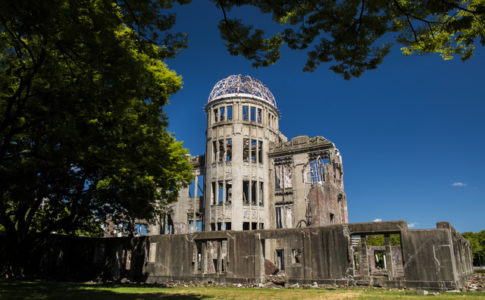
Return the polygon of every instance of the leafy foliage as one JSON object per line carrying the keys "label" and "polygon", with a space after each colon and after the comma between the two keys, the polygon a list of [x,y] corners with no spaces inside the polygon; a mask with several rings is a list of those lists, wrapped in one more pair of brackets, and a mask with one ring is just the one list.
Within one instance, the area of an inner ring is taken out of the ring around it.
{"label": "leafy foliage", "polygon": [[20,241],[30,234],[98,232],[107,215],[130,220],[137,218],[150,219],[165,204],[175,200],[179,188],[191,180],[191,167],[186,158],[187,152],[167,130],[168,123],[162,108],[168,101],[169,96],[181,89],[181,79],[160,60],[175,55],[185,44],[184,35],[161,34],[175,23],[173,17],[162,15],[163,9],[170,7],[172,1],[75,1],[59,0],[55,1],[1,1],[0,9],[0,221],[11,241]]}
{"label": "leafy foliage", "polygon": [[[271,65],[279,59],[281,46],[285,43],[290,49],[307,50],[308,58],[303,71],[314,71],[322,62],[333,62],[330,69],[348,79],[359,76],[366,70],[375,69],[389,52],[394,41],[404,45],[401,49],[405,55],[418,54],[439,53],[445,60],[450,59],[455,55],[460,55],[463,60],[469,59],[473,54],[477,40],[485,46],[485,0],[434,0],[422,1],[400,0],[387,1],[381,0],[374,1],[358,0],[335,1],[325,0],[311,1],[299,0],[295,1],[281,0],[274,1],[226,0],[213,0],[224,13],[224,18],[219,25],[222,38],[227,41],[226,46],[232,55],[241,55],[253,61],[255,67]],[[268,38],[264,38],[264,31],[244,24],[242,20],[228,18],[227,12],[233,8],[246,5],[256,7],[264,14],[270,14],[273,21],[283,25],[281,31]]]}
{"label": "leafy foliage", "polygon": [[473,264],[477,266],[481,266],[485,264],[485,230],[483,230],[477,233],[470,232],[466,232],[462,234],[464,237],[470,241],[470,243],[473,255]]}

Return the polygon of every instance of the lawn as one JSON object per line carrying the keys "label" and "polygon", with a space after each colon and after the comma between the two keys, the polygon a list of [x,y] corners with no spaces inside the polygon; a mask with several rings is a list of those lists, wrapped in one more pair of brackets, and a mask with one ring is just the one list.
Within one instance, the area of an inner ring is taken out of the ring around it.
{"label": "lawn", "polygon": [[352,288],[332,290],[320,289],[277,289],[249,288],[196,287],[182,288],[163,288],[144,286],[98,285],[75,283],[11,281],[0,281],[0,299],[85,299],[89,300],[104,299],[132,300],[137,299],[168,299],[185,300],[208,299],[232,299],[236,300],[249,299],[351,299],[390,299],[394,298],[407,299],[422,299],[428,297],[435,299],[485,299],[485,292],[453,293],[441,293],[435,296],[427,296],[417,295],[415,291],[392,291],[385,289],[359,288]]}

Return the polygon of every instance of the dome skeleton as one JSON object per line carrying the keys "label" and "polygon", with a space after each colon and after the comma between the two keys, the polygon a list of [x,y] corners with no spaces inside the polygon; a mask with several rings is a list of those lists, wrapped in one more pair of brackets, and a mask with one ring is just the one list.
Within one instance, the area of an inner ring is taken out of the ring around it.
{"label": "dome skeleton", "polygon": [[249,95],[263,100],[270,103],[276,107],[276,102],[274,97],[270,90],[260,81],[257,79],[239,74],[240,75],[232,75],[217,82],[213,88],[209,96],[208,102],[210,102],[225,96],[234,95]]}

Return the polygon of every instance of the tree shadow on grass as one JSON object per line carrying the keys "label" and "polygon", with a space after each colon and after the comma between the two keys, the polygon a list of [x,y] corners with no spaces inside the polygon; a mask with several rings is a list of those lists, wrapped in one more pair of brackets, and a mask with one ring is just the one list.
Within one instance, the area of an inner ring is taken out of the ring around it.
{"label": "tree shadow on grass", "polygon": [[[149,287],[138,286],[110,285],[91,285],[74,283],[52,282],[35,282],[13,281],[0,281],[0,300],[9,299],[82,299],[90,300],[105,299],[134,300],[142,299],[153,300],[164,299],[187,300],[200,300],[213,298],[206,295],[194,294],[166,293],[162,291],[155,292]],[[136,288],[137,292],[126,292],[104,290],[100,288],[114,288],[116,287],[131,287]]]}

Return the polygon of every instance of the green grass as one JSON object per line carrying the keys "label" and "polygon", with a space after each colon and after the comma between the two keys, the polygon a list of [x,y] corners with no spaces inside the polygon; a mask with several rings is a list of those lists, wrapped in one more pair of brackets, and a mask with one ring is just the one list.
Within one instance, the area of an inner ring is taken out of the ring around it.
{"label": "green grass", "polygon": [[[418,296],[415,291],[400,291],[383,289],[363,288],[350,288],[334,290],[316,289],[288,289],[236,288],[206,287],[176,288],[163,288],[144,286],[100,285],[94,285],[78,283],[7,281],[0,281],[0,299],[84,299],[88,300],[107,299],[131,300],[138,299],[168,299],[185,300],[208,299],[232,299],[236,300],[251,299],[365,299],[422,299],[429,296]],[[434,299],[485,299],[485,292],[471,292],[469,293],[441,293],[436,296],[430,296]]]}

